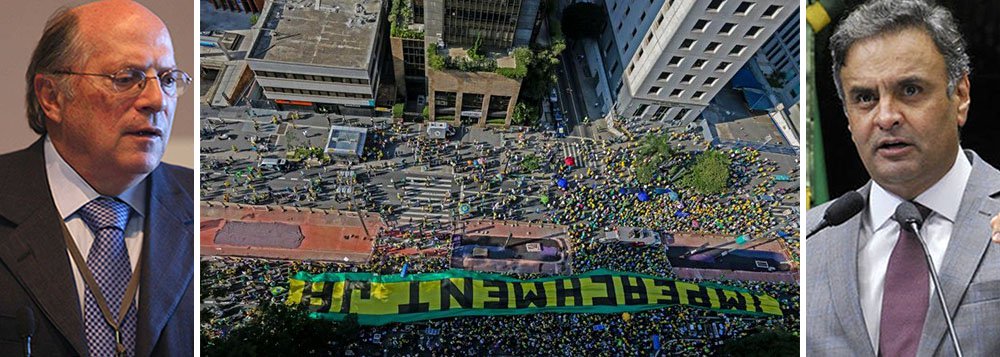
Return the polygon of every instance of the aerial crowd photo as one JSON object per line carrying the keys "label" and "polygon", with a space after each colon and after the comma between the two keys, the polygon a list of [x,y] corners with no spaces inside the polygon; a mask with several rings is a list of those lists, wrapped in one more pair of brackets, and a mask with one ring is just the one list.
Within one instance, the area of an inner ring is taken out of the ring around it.
{"label": "aerial crowd photo", "polygon": [[16,110],[0,129],[0,355],[33,356],[1000,356],[1000,149],[993,139],[999,132],[1000,80],[1000,4],[973,0],[376,0],[41,0],[18,3],[0,16],[10,50],[0,56],[4,104]]}

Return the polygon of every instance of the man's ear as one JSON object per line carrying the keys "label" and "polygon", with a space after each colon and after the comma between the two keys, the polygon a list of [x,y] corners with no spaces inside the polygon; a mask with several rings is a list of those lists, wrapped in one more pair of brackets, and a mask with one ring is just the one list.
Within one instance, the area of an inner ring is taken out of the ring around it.
{"label": "man's ear", "polygon": [[953,100],[957,100],[957,111],[956,115],[957,125],[962,128],[967,119],[968,111],[971,103],[970,90],[970,84],[968,74],[964,74],[962,78],[957,81],[953,95]]}
{"label": "man's ear", "polygon": [[42,74],[36,74],[33,83],[35,94],[42,111],[49,120],[57,123],[61,122],[62,102],[61,104],[62,95],[59,86],[55,78]]}

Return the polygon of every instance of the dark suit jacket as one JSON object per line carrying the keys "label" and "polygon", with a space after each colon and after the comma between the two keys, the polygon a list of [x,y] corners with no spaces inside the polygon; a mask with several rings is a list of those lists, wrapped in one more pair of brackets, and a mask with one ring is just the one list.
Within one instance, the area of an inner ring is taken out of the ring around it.
{"label": "dark suit jacket", "polygon": [[[32,340],[32,353],[39,356],[59,356],[88,355],[84,324],[66,246],[60,226],[60,216],[53,202],[44,167],[43,140],[38,140],[27,149],[0,156],[0,355],[24,355],[25,344],[19,333],[19,310],[26,306],[32,309],[36,327]],[[193,354],[193,175],[192,170],[162,163],[149,176],[149,194],[143,241],[139,293],[136,356],[188,356]]]}
{"label": "dark suit jacket", "polygon": [[[1000,210],[1000,171],[992,167],[972,151],[965,151],[972,164],[972,171],[963,195],[952,235],[939,270],[941,284],[964,355],[971,356],[1000,356],[1000,244],[991,243],[989,222]],[[807,337],[807,356],[875,356],[861,309],[858,285],[858,253],[862,216],[868,213],[866,209],[839,226],[830,228],[815,235],[806,242],[807,298],[806,307]],[[935,293],[931,298],[917,353],[918,356],[955,356],[942,312]],[[830,204],[825,204],[810,210],[807,215],[807,227],[818,223]],[[871,183],[857,190],[867,198]]]}

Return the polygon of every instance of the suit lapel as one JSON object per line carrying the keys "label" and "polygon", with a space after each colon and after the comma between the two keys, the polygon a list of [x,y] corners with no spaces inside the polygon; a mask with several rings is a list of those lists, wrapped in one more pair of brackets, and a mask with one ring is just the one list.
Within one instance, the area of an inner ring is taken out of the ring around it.
{"label": "suit lapel", "polygon": [[149,206],[143,245],[142,271],[140,281],[140,298],[138,316],[136,356],[146,356],[150,355],[165,325],[176,309],[185,291],[189,286],[193,277],[193,258],[194,254],[192,241],[193,233],[193,203],[190,197],[184,193],[175,181],[170,179],[165,167],[161,165],[151,174]]}
{"label": "suit lapel", "polygon": [[[845,335],[850,341],[851,346],[863,346],[868,355],[874,355],[872,343],[867,331],[860,304],[857,261],[860,244],[860,236],[863,211],[836,228],[835,233],[843,237],[832,237],[831,245],[832,249],[831,259],[827,260],[828,265],[821,268],[830,274],[830,281],[829,291],[833,293],[842,292],[844,295],[834,295],[830,297]],[[867,199],[870,183],[858,191]]]}
{"label": "suit lapel", "polygon": [[[1000,211],[1000,201],[989,197],[1000,192],[1000,173],[991,167],[974,153],[969,152],[973,163],[973,168],[968,181],[949,243],[939,272],[942,288],[948,308],[953,318],[984,254],[990,243],[990,219]],[[918,355],[930,355],[939,349],[942,343],[952,344],[947,335],[947,326],[936,296],[932,295],[925,324],[922,333]]]}
{"label": "suit lapel", "polygon": [[5,198],[0,201],[0,215],[17,225],[14,231],[4,240],[0,240],[0,258],[24,288],[45,316],[73,346],[77,354],[85,355],[87,351],[84,329],[78,296],[60,224],[60,216],[54,205],[45,172],[43,148],[41,138],[24,152],[24,159],[19,166],[24,170],[10,170],[18,174],[9,174],[2,181],[8,184],[1,191]]}

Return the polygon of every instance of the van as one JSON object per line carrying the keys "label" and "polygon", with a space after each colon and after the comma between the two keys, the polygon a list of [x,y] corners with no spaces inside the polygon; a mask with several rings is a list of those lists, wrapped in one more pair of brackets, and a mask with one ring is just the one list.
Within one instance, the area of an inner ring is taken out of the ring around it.
{"label": "van", "polygon": [[287,162],[286,159],[278,158],[262,158],[257,167],[264,170],[285,170],[287,166]]}

